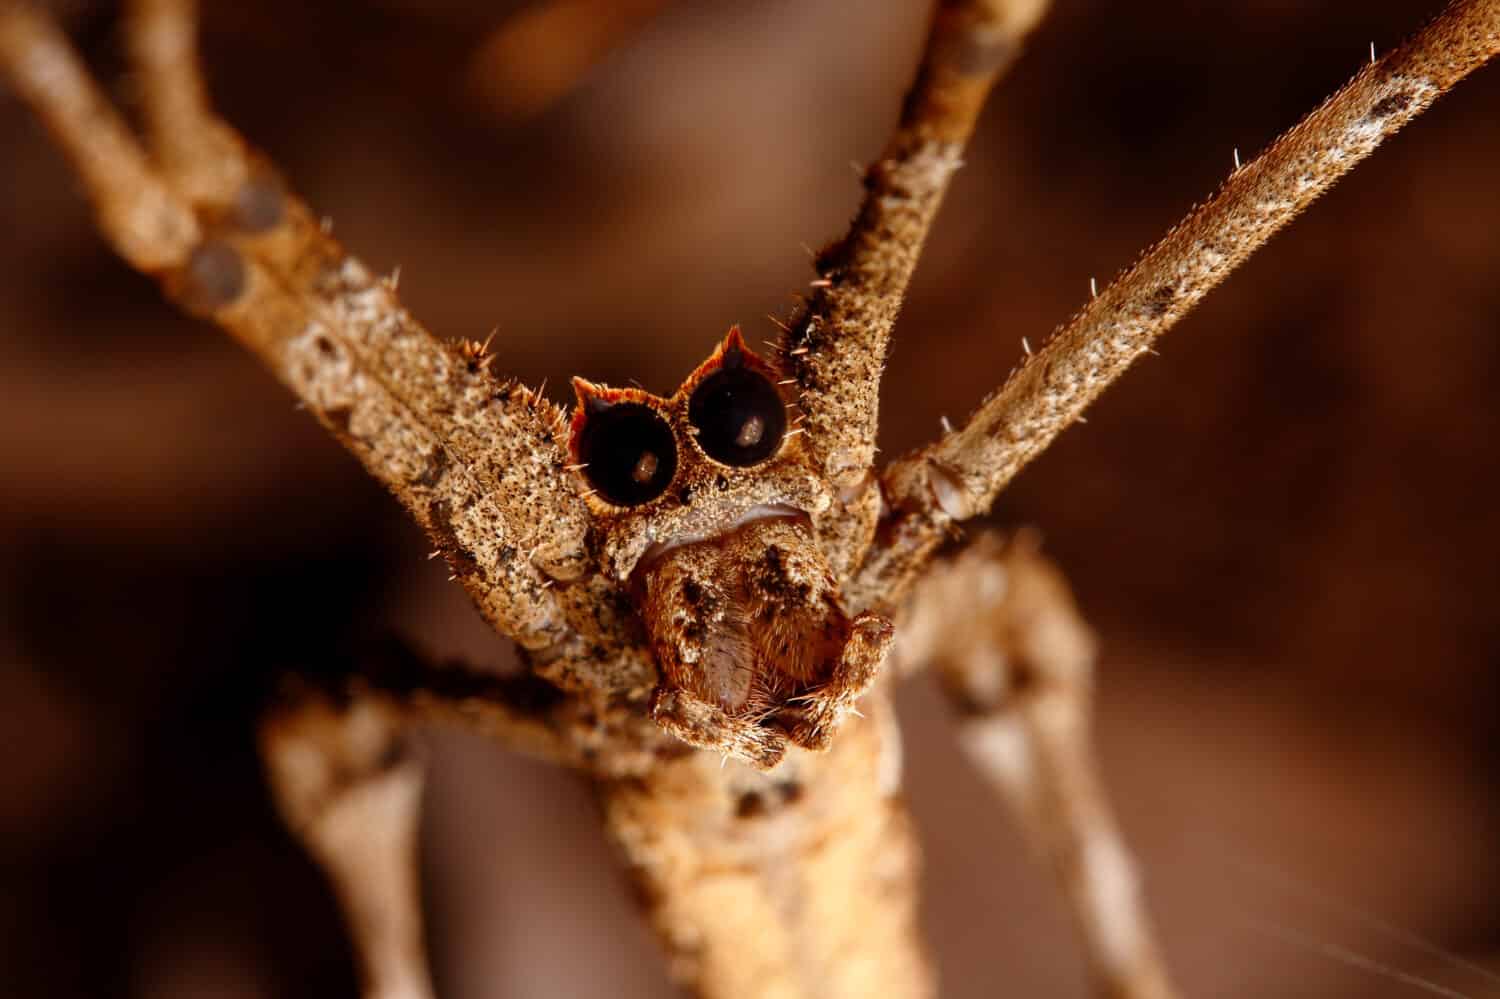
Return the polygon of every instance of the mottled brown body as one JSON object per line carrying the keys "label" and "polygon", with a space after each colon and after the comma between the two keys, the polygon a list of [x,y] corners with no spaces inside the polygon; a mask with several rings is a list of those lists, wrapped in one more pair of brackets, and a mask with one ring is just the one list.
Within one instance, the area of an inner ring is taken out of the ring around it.
{"label": "mottled brown body", "polygon": [[601,783],[607,826],[641,885],[649,919],[665,944],[673,977],[703,996],[791,999],[922,998],[936,994],[931,968],[916,931],[917,845],[900,793],[900,740],[887,690],[876,689],[862,703],[865,717],[850,719],[824,754],[792,748],[775,772],[764,773],[733,761],[723,767],[711,754],[695,754],[659,766],[642,779]]}
{"label": "mottled brown body", "polygon": [[651,707],[657,721],[686,741],[723,749],[764,768],[781,759],[786,740],[810,749],[826,747],[848,706],[873,683],[894,633],[888,620],[865,612],[850,620],[829,564],[805,515],[763,516],[711,539],[670,549],[641,570],[641,611],[662,677]]}

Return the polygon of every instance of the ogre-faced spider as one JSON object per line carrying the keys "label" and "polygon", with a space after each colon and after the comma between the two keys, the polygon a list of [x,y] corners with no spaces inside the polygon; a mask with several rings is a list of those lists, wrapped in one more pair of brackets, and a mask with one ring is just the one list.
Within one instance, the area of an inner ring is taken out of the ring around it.
{"label": "ogre-faced spider", "polygon": [[1227,179],[1220,189],[1027,357],[969,418],[923,449],[878,464],[875,445],[880,381],[900,303],[985,99],[1045,10],[1045,0],[945,0],[937,5],[920,68],[888,146],[864,174],[865,197],[848,233],[817,256],[811,293],[770,351],[758,352],[733,328],[670,397],[576,379],[572,417],[537,392],[492,374],[489,344],[440,342],[401,307],[394,285],[347,254],[277,173],[210,110],[197,62],[192,0],[135,0],[126,23],[147,135],[143,144],[114,112],[52,21],[26,5],[0,4],[0,68],[73,160],[111,245],[182,308],[216,323],[248,347],[402,504],[427,533],[488,622],[522,649],[529,672],[518,680],[402,655],[373,658],[335,689],[298,682],[263,727],[263,753],[284,818],[331,876],[356,940],[370,997],[428,996],[413,855],[422,773],[408,741],[410,725],[432,719],[478,729],[504,744],[577,769],[597,786],[607,826],[639,881],[675,978],[706,996],[921,996],[936,988],[915,924],[915,846],[900,798],[901,761],[889,691],[898,673],[933,668],[955,705],[965,750],[1023,817],[1064,887],[1100,991],[1132,998],[1172,994],[1132,868],[1101,789],[1087,731],[1093,644],[1059,576],[1024,532],[1007,541],[987,534],[942,562],[937,551],[1200,298],[1336,180],[1500,48],[1500,3],[1459,0],[1398,50],[1371,61],[1344,89]]}

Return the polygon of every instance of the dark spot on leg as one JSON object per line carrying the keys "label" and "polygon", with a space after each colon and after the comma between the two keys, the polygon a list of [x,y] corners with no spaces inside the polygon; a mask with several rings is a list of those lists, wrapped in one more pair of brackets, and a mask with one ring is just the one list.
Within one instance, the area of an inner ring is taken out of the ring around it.
{"label": "dark spot on leg", "polygon": [[[835,282],[848,267],[853,255],[853,247],[847,238],[828,244],[817,255],[814,262],[814,267],[820,278]],[[790,338],[794,345],[806,345],[811,346],[814,335],[810,322],[804,317]],[[871,173],[878,164],[873,164],[863,180],[868,188],[871,184]]]}
{"label": "dark spot on leg", "polygon": [[739,819],[751,819],[765,814],[767,810],[766,802],[758,792],[747,792],[739,796],[735,805],[735,816]]}
{"label": "dark spot on leg", "polygon": [[1036,696],[1043,683],[1043,678],[1032,664],[1023,657],[1012,662],[1008,674],[1008,697],[1017,700]]}
{"label": "dark spot on leg", "polygon": [[416,484],[431,488],[436,487],[445,474],[450,460],[447,452],[443,447],[438,447],[429,455],[427,466],[415,481]]}
{"label": "dark spot on leg", "polygon": [[280,182],[276,177],[264,174],[251,177],[237,192],[232,211],[232,222],[243,231],[257,233],[268,231],[281,223],[285,215],[285,202],[284,191]]}
{"label": "dark spot on leg", "polygon": [[1385,119],[1409,107],[1415,99],[1413,94],[1409,92],[1400,92],[1382,99],[1373,105],[1364,118],[1369,121],[1376,121]]}
{"label": "dark spot on leg", "polygon": [[452,505],[445,499],[436,499],[428,507],[428,521],[435,534],[445,537],[451,537],[453,533],[451,529]]}
{"label": "dark spot on leg", "polygon": [[337,356],[337,351],[333,343],[327,337],[319,336],[315,340],[315,346],[322,355],[327,358],[332,359]]}
{"label": "dark spot on leg", "polygon": [[232,246],[217,240],[205,240],[193,250],[186,265],[177,277],[177,295],[184,308],[196,314],[206,315],[231,304],[243,294],[246,283],[245,267],[240,255]]}
{"label": "dark spot on leg", "polygon": [[328,409],[323,414],[325,419],[335,432],[347,436],[350,431],[350,425],[352,413],[352,408],[345,406]]}
{"label": "dark spot on leg", "polygon": [[427,511],[428,527],[443,554],[445,559],[455,575],[466,576],[478,570],[478,563],[473,553],[455,546],[450,540],[455,534],[452,523],[453,507],[447,500],[438,499],[430,503]]}
{"label": "dark spot on leg", "polygon": [[1154,319],[1159,318],[1165,314],[1176,300],[1176,288],[1171,285],[1163,285],[1153,292],[1147,302],[1146,309],[1147,315]]}

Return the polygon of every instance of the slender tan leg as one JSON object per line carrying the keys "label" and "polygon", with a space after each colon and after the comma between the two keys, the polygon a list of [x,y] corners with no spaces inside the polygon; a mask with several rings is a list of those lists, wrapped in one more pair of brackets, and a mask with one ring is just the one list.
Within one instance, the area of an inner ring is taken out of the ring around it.
{"label": "slender tan leg", "polygon": [[[143,112],[152,150],[170,184],[218,229],[218,245],[241,256],[251,279],[242,313],[273,315],[261,299],[280,292],[282,321],[262,324],[247,340],[320,419],[397,496],[428,531],[487,619],[532,654],[531,665],[554,681],[598,698],[650,687],[655,671],[616,607],[610,583],[595,574],[584,543],[589,519],[569,476],[563,475],[564,413],[523,386],[491,376],[487,344],[444,344],[400,305],[395,280],[376,277],[346,252],[210,105],[197,54],[196,0],[133,0],[127,24],[130,46],[142,83]],[[215,315],[223,323],[232,307]]]}
{"label": "slender tan leg", "polygon": [[[141,104],[149,147],[164,177],[191,205],[229,207],[245,194],[254,169],[244,141],[213,112],[198,60],[198,5],[196,0],[133,0],[127,12],[127,40],[141,86]],[[270,225],[279,220],[279,206],[267,199],[261,220]],[[269,200],[277,192],[261,192]]]}
{"label": "slender tan leg", "polygon": [[781,337],[781,362],[798,394],[807,443],[821,471],[839,492],[839,498],[817,524],[841,578],[853,570],[870,544],[880,507],[878,491],[873,489],[880,386],[892,329],[925,241],[987,97],[996,81],[1017,58],[1024,40],[1049,6],[1048,0],[943,0],[937,3],[917,76],[905,99],[898,124],[882,153],[865,172],[865,198],[847,234],[818,255],[811,296]]}
{"label": "slender tan leg", "polygon": [[379,696],[356,696],[342,703],[310,693],[268,717],[261,730],[262,751],[275,797],[285,822],[326,873],[339,900],[357,954],[365,999],[429,999],[433,994],[425,956],[417,865],[417,837],[423,781],[422,765],[411,752],[398,711]]}
{"label": "slender tan leg", "polygon": [[932,444],[889,464],[882,479],[889,502],[902,512],[902,552],[889,553],[872,571],[892,576],[917,568],[952,524],[984,513],[1013,476],[1083,414],[1083,410],[1207,293],[1353,167],[1475,69],[1500,52],[1500,5],[1491,0],[1453,0],[1436,19],[1398,48],[1365,67],[1346,86],[1227,179],[1218,191],[1189,215],[1020,364],[967,421]]}
{"label": "slender tan leg", "polygon": [[374,275],[334,241],[311,213],[208,107],[195,52],[196,5],[189,0],[136,0],[127,22],[130,48],[139,69],[150,156],[104,97],[55,23],[29,5],[3,0],[0,4],[0,73],[35,110],[78,170],[107,237],[131,265],[161,280],[169,297],[186,310],[213,320],[250,348],[421,522],[489,621],[562,674],[584,671],[577,649],[594,652],[596,686],[617,689],[650,686],[651,668],[617,616],[595,614],[595,578],[585,542],[588,516],[569,478],[555,473],[566,461],[560,440],[563,413],[526,389],[490,376],[484,350],[439,342],[400,306],[393,281]]}
{"label": "slender tan leg", "polygon": [[1008,545],[992,535],[982,537],[953,562],[940,565],[914,592],[898,653],[906,666],[932,665],[956,709],[959,740],[967,755],[1020,817],[1035,847],[1053,869],[1064,890],[1100,994],[1125,999],[1163,999],[1173,995],[1138,884],[1138,875],[1107,802],[1088,732],[1095,641],[1075,607],[1060,573],[1024,534]]}
{"label": "slender tan leg", "polygon": [[[502,677],[451,664],[433,666],[394,642],[361,652],[352,671],[331,678],[289,677],[277,706],[263,719],[259,741],[273,795],[288,826],[324,870],[338,898],[357,951],[367,999],[425,999],[431,992],[423,945],[416,849],[422,787],[422,764],[412,745],[416,727],[426,723],[455,725],[482,733],[506,748],[577,769],[589,769],[600,738],[622,746],[629,741],[538,679],[526,675]],[[650,755],[637,753],[637,767],[649,766]],[[628,767],[627,754],[612,761]]]}

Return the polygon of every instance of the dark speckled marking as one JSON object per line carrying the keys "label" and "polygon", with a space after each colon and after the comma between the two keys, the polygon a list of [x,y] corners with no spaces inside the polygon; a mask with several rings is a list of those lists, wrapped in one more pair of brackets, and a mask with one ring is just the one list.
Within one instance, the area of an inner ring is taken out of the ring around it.
{"label": "dark speckled marking", "polygon": [[1414,93],[1406,92],[1400,92],[1384,98],[1374,104],[1366,114],[1365,119],[1369,121],[1375,121],[1382,120],[1408,108],[1415,99]]}
{"label": "dark speckled marking", "polygon": [[1176,288],[1171,285],[1164,285],[1159,287],[1153,292],[1148,300],[1146,307],[1147,314],[1152,318],[1160,318],[1169,310],[1176,298]]}
{"label": "dark speckled marking", "polygon": [[347,406],[340,406],[326,410],[324,416],[331,427],[337,432],[347,436],[350,432],[350,425],[352,414],[352,408]]}
{"label": "dark speckled marking", "polygon": [[416,480],[417,484],[430,488],[436,487],[445,474],[450,461],[447,451],[441,447],[437,447],[429,456],[427,465],[423,472]]}
{"label": "dark speckled marking", "polygon": [[232,219],[234,224],[243,231],[253,233],[262,233],[274,228],[282,222],[285,216],[285,200],[283,188],[278,179],[269,175],[260,175],[251,178],[237,192],[233,206]]}
{"label": "dark speckled marking", "polygon": [[765,800],[760,793],[752,791],[741,794],[736,801],[735,810],[735,817],[742,820],[755,818],[764,814],[768,811]]}
{"label": "dark speckled marking", "polygon": [[240,255],[234,248],[219,240],[205,240],[194,249],[180,276],[179,294],[184,308],[201,315],[211,313],[236,301],[245,292],[246,274],[244,263]]}

